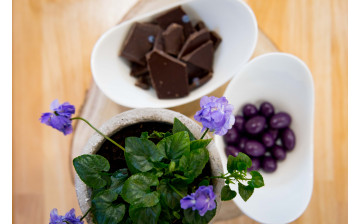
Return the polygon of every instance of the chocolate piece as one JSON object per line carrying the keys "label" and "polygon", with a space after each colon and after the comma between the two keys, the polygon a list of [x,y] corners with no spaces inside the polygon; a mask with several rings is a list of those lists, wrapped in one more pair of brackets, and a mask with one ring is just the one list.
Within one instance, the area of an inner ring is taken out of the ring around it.
{"label": "chocolate piece", "polygon": [[214,53],[213,42],[210,40],[205,43],[190,53],[181,58],[183,60],[199,67],[208,71],[212,71],[213,59]]}
{"label": "chocolate piece", "polygon": [[194,78],[198,77],[198,78],[203,76],[207,74],[209,72],[205,70],[194,65],[190,63],[188,63],[186,62],[187,67],[187,71],[188,75],[189,83],[191,83],[191,80]]}
{"label": "chocolate piece", "polygon": [[135,85],[145,90],[148,90],[150,88],[151,84],[150,77],[149,78],[149,73],[146,73],[146,75],[139,77],[136,82]]}
{"label": "chocolate piece", "polygon": [[196,77],[192,79],[190,84],[189,87],[190,91],[191,91],[201,86],[207,82],[212,78],[212,73],[208,73],[208,74],[199,78],[200,77]]}
{"label": "chocolate piece", "polygon": [[172,23],[176,23],[182,25],[184,28],[184,34],[186,39],[191,33],[195,31],[188,16],[183,10],[180,6],[171,9],[158,17],[154,20],[161,26],[161,28],[165,29]]}
{"label": "chocolate piece", "polygon": [[201,30],[190,35],[189,37],[184,44],[178,56],[178,58],[180,58],[185,55],[191,52],[197,48],[201,45],[209,40],[210,40],[210,32],[205,28]]}
{"label": "chocolate piece", "polygon": [[148,69],[147,66],[143,66],[135,63],[131,63],[131,70],[130,75],[134,77],[138,77],[142,76],[147,73],[148,73]]}
{"label": "chocolate piece", "polygon": [[183,28],[181,25],[174,23],[170,24],[167,29],[162,33],[163,41],[164,39],[165,52],[166,52],[175,56],[177,56],[181,49],[184,42],[184,39]]}
{"label": "chocolate piece", "polygon": [[206,28],[206,26],[204,22],[203,21],[199,21],[195,26],[195,30],[199,31],[200,30],[204,28]]}
{"label": "chocolate piece", "polygon": [[155,88],[158,98],[162,99],[166,99],[183,97],[189,94],[188,82],[188,78],[186,70],[186,64],[177,59],[174,58],[161,51],[155,50],[146,55],[148,66],[153,87]]}
{"label": "chocolate piece", "polygon": [[146,65],[145,54],[151,50],[153,46],[156,37],[161,31],[160,26],[152,24],[146,23],[138,23],[136,22],[130,30],[128,35],[126,38],[120,55],[126,58],[130,61],[137,63],[141,65]]}
{"label": "chocolate piece", "polygon": [[214,31],[211,31],[210,33],[210,37],[213,42],[214,46],[214,50],[216,50],[219,45],[220,44],[222,40],[220,36]]}
{"label": "chocolate piece", "polygon": [[155,39],[154,48],[152,48],[160,51],[164,51],[164,41],[162,37],[162,35],[160,32],[156,37]]}

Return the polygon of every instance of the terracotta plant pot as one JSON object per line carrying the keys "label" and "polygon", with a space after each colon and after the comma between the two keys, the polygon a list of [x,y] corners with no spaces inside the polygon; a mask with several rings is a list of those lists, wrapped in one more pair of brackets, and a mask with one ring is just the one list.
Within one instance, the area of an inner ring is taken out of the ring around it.
{"label": "terracotta plant pot", "polygon": [[[124,112],[113,117],[102,125],[99,130],[107,136],[111,136],[124,128],[131,125],[144,122],[163,122],[171,124],[173,123],[175,117],[179,119],[183,123],[184,123],[198,140],[201,136],[201,127],[193,120],[179,113],[170,110],[162,109],[135,109]],[[91,189],[82,182],[77,174],[75,176],[75,186],[79,204],[83,214],[91,207]],[[224,173],[222,164],[217,150],[213,141],[207,146],[209,153],[209,159],[211,170],[211,174],[214,176],[218,176],[222,173]],[[88,141],[82,151],[82,154],[96,154],[105,140],[101,135],[95,133]],[[213,179],[214,192],[217,196],[216,201],[217,203],[216,214],[210,223],[214,220],[219,213],[222,203],[220,198],[221,190],[224,185],[224,181],[217,179]],[[86,217],[88,224],[93,224],[91,214]],[[205,138],[211,138],[208,134]]]}

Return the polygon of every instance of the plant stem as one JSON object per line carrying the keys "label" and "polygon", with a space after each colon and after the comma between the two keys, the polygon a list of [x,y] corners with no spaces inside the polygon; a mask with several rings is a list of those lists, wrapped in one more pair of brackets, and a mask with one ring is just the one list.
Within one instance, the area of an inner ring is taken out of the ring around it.
{"label": "plant stem", "polygon": [[82,217],[80,220],[81,221],[85,218],[92,208],[90,207],[87,211]]}
{"label": "plant stem", "polygon": [[184,198],[184,195],[183,195],[173,186],[169,183],[167,184],[171,187],[169,188],[173,188],[171,189],[173,190],[182,198]]}
{"label": "plant stem", "polygon": [[209,131],[209,128],[207,128],[203,134],[200,139],[203,139],[208,131]]}
{"label": "plant stem", "polygon": [[124,151],[125,151],[125,148],[120,145],[113,140],[109,137],[105,135],[96,128],[89,123],[86,119],[79,117],[73,117],[75,118],[71,118],[71,120],[81,120],[88,124],[89,126],[95,130],[95,131],[106,139],[108,140],[118,147]]}

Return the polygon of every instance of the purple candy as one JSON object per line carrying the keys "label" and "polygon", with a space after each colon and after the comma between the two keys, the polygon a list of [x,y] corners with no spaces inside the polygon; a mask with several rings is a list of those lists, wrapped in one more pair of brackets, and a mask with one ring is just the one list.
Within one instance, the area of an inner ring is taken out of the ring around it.
{"label": "purple candy", "polygon": [[275,111],[273,106],[272,104],[268,102],[265,102],[261,104],[260,107],[260,113],[266,117],[266,118],[270,117],[274,114],[274,110]]}
{"label": "purple candy", "polygon": [[253,116],[257,114],[258,112],[258,111],[255,105],[251,104],[246,104],[243,108],[243,115],[248,118]]}
{"label": "purple candy", "polygon": [[295,141],[296,141],[294,132],[289,128],[287,128],[282,132],[281,137],[282,143],[285,148],[289,151],[293,150],[295,146]]}
{"label": "purple candy", "polygon": [[271,173],[275,171],[277,168],[277,163],[275,159],[270,156],[265,156],[262,161],[261,166],[265,172]]}
{"label": "purple candy", "polygon": [[275,159],[280,160],[284,160],[286,157],[286,152],[281,146],[275,145],[271,150],[271,154]]}
{"label": "purple candy", "polygon": [[254,117],[253,117],[246,122],[245,127],[246,131],[251,134],[257,134],[264,130],[265,124],[266,126],[266,121],[265,117],[261,116],[256,116]]}
{"label": "purple candy", "polygon": [[274,140],[273,135],[267,132],[268,133],[264,133],[262,136],[262,142],[266,148],[267,146],[268,148],[273,146],[275,142],[275,138]]}
{"label": "purple candy", "polygon": [[245,153],[250,156],[257,157],[264,155],[266,151],[265,147],[260,143],[258,141],[252,140],[248,140],[245,145]]}
{"label": "purple candy", "polygon": [[231,155],[235,157],[237,156],[240,151],[237,147],[229,145],[229,146],[226,147],[225,151],[227,156]]}
{"label": "purple candy", "polygon": [[234,127],[240,132],[242,132],[244,130],[244,126],[246,121],[244,117],[239,115],[235,116],[235,122],[233,126]]}
{"label": "purple candy", "polygon": [[248,171],[259,170],[261,165],[261,160],[258,158],[251,158],[252,162],[252,166],[248,169]]}
{"label": "purple candy", "polygon": [[289,114],[284,112],[280,112],[271,117],[270,122],[270,126],[271,128],[280,129],[285,128],[289,126],[291,122],[291,118]]}
{"label": "purple candy", "polygon": [[245,152],[246,141],[247,143],[248,139],[245,137],[241,137],[239,142],[238,147],[239,148],[241,152]]}
{"label": "purple candy", "polygon": [[224,136],[224,139],[227,144],[235,144],[237,143],[239,139],[239,135],[236,129],[234,127],[228,131]]}
{"label": "purple candy", "polygon": [[269,128],[268,133],[271,134],[275,142],[276,138],[277,140],[278,134],[278,129],[270,129]]}

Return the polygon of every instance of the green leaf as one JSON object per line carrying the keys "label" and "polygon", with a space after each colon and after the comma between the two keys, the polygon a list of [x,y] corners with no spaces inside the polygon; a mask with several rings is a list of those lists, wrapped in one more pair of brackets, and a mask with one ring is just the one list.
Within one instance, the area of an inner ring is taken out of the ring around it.
{"label": "green leaf", "polygon": [[239,153],[236,158],[230,155],[228,158],[227,167],[229,173],[231,173],[235,170],[242,171],[247,169],[251,167],[252,163],[251,159],[247,155],[243,153]]}
{"label": "green leaf", "polygon": [[180,170],[184,172],[184,176],[187,177],[195,179],[198,176],[202,173],[202,171],[207,163],[209,159],[209,153],[207,149],[205,148],[199,148],[189,152],[191,153],[184,154],[180,160],[179,167]]}
{"label": "green leaf", "polygon": [[254,187],[250,185],[246,186],[241,183],[239,183],[238,186],[239,193],[242,198],[245,202],[250,198],[254,191]]}
{"label": "green leaf", "polygon": [[130,205],[129,212],[129,214],[134,223],[139,224],[156,224],[158,221],[161,211],[161,207],[159,203],[151,207],[137,207],[133,205]]}
{"label": "green leaf", "polygon": [[98,224],[118,224],[123,218],[125,214],[125,210],[126,208],[124,204],[114,204],[113,202],[117,199],[117,195],[115,192],[108,190],[105,191],[100,193],[92,200],[95,209],[94,210],[94,215],[96,219]]}
{"label": "green leaf", "polygon": [[188,133],[184,131],[185,132],[179,132],[171,136],[165,138],[160,141],[157,145],[158,149],[165,152],[168,159],[175,161],[175,162],[180,159],[183,154],[189,152],[190,150],[190,141]]}
{"label": "green leaf", "polygon": [[221,199],[222,201],[226,201],[231,200],[236,197],[236,192],[230,189],[229,185],[226,185],[222,188],[221,193]]}
{"label": "green leaf", "polygon": [[128,137],[125,141],[125,152],[126,156],[125,157],[126,161],[139,171],[144,172],[151,170],[154,166],[152,162],[158,162],[162,160],[165,156],[165,151],[162,149],[158,149],[154,143],[149,140],[135,137]]}
{"label": "green leaf", "polygon": [[155,191],[151,191],[150,187],[159,185],[158,177],[151,173],[138,173],[133,175],[125,181],[125,183],[122,189],[121,195],[124,200],[130,204],[139,207],[150,207],[156,205],[159,201],[159,197],[160,197],[159,193]]}
{"label": "green leaf", "polygon": [[194,150],[200,148],[206,148],[208,144],[213,140],[211,139],[201,139],[199,140],[191,141],[190,146],[190,150]]}
{"label": "green leaf", "polygon": [[257,171],[250,171],[251,177],[252,175],[252,180],[247,182],[249,183],[247,184],[251,185],[255,188],[259,188],[264,186],[264,181],[262,175]]}
{"label": "green leaf", "polygon": [[105,172],[109,171],[110,167],[110,165],[107,159],[99,155],[92,155],[87,154],[74,158],[73,163],[74,167],[81,180],[87,185],[95,189],[104,187],[107,183],[107,182],[106,178],[102,175],[101,176],[101,172]]}
{"label": "green leaf", "polygon": [[196,210],[193,211],[190,207],[189,209],[184,210],[184,213],[183,224],[195,224],[193,223],[200,224],[206,224],[210,222],[215,215],[216,213],[216,208],[212,210],[206,212],[204,216],[200,216],[198,211]]}
{"label": "green leaf", "polygon": [[120,169],[114,173],[111,177],[111,184],[109,190],[113,191],[118,194],[121,194],[122,189],[125,182],[128,177],[128,170],[126,169]]}
{"label": "green leaf", "polygon": [[191,142],[192,141],[196,140],[196,139],[192,133],[190,131],[181,121],[176,118],[174,118],[174,122],[172,131],[173,133],[174,134],[179,132],[186,131],[188,134]]}
{"label": "green leaf", "polygon": [[[164,179],[160,182],[160,184],[157,189],[157,190],[160,194],[160,199],[163,207],[168,207],[172,209],[172,210],[176,210],[180,209],[180,200],[183,198],[175,192]],[[183,196],[187,195],[187,186],[182,186],[177,185],[179,186],[174,186],[178,192],[180,192]]]}
{"label": "green leaf", "polygon": [[140,138],[144,139],[148,139],[149,137],[148,132],[142,132]]}
{"label": "green leaf", "polygon": [[211,182],[207,179],[202,180],[199,184],[199,186],[208,186],[210,183]]}

